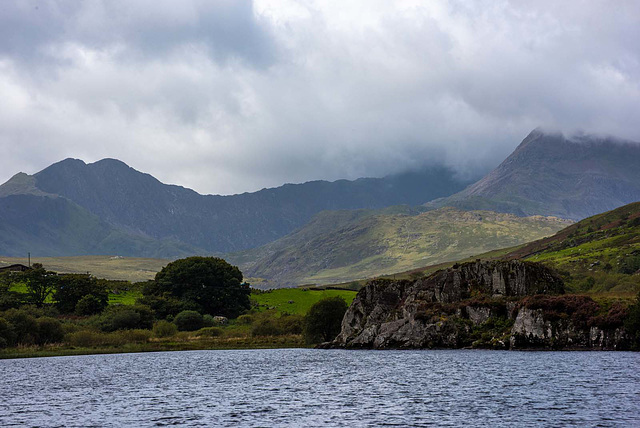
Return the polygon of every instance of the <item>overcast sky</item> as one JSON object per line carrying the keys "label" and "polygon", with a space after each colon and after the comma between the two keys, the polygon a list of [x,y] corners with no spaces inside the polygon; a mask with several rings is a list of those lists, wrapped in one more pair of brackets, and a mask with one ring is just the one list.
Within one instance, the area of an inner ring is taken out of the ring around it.
{"label": "overcast sky", "polygon": [[203,193],[234,193],[311,180],[378,176],[435,163],[445,163],[468,175],[497,165],[535,126],[611,134],[640,142],[640,1],[404,1],[370,0],[329,1],[233,0],[108,0],[64,1],[14,0],[0,5],[0,183],[20,170],[31,174],[68,156],[91,162],[107,157],[117,158],[168,183],[184,185]]}

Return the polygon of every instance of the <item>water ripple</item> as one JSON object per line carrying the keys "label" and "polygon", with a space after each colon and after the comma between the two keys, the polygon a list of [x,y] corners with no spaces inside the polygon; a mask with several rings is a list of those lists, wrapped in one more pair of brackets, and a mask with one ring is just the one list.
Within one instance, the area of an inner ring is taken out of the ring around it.
{"label": "water ripple", "polygon": [[95,426],[324,426],[546,426],[640,426],[640,353],[570,352],[394,351],[286,350],[211,351],[83,356],[0,361],[0,426],[80,427]]}

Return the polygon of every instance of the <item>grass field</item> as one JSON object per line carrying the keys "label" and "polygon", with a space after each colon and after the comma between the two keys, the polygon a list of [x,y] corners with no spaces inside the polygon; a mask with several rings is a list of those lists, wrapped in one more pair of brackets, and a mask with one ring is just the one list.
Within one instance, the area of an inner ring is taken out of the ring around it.
{"label": "grass field", "polygon": [[[46,257],[42,258],[36,257],[31,257],[31,263],[41,263],[46,269],[60,273],[89,273],[98,278],[117,280],[127,280],[133,282],[146,281],[154,278],[157,273],[172,260],[164,259],[138,258],[113,256],[79,256],[77,257]],[[0,257],[0,266],[4,266],[18,263],[26,265],[28,262],[26,258],[16,258]]]}
{"label": "grass field", "polygon": [[250,297],[258,303],[260,310],[274,309],[281,313],[305,315],[313,304],[324,298],[339,296],[343,298],[349,306],[357,293],[349,290],[334,290],[332,289],[322,290],[291,288],[285,288],[262,292],[253,293]]}

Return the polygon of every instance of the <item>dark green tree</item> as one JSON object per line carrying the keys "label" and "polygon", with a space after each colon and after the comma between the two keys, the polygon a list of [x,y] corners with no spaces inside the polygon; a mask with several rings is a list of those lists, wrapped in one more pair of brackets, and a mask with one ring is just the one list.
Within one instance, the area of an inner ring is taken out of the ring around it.
{"label": "dark green tree", "polygon": [[14,272],[2,272],[0,275],[0,311],[6,310],[12,308],[16,308],[20,306],[22,299],[21,293],[9,290],[13,282],[12,276],[14,275]]}
{"label": "dark green tree", "polygon": [[172,262],[163,268],[155,277],[155,283],[144,287],[143,293],[149,295],[174,297],[194,307],[198,312],[224,316],[234,318],[251,307],[249,299],[250,291],[249,285],[243,283],[243,276],[239,269],[220,258],[208,257],[190,257]]}
{"label": "dark green tree", "polygon": [[81,315],[88,315],[100,312],[108,305],[108,291],[104,283],[99,281],[94,277],[88,274],[67,274],[59,276],[55,287],[54,296],[57,308],[63,313],[72,313],[76,311],[76,306],[81,300],[87,296],[92,296],[90,307],[85,304],[82,309],[82,312],[88,312]]}
{"label": "dark green tree", "polygon": [[347,303],[340,297],[336,296],[320,300],[313,305],[305,317],[304,328],[304,334],[306,342],[310,344],[313,343],[327,342],[332,340],[340,333],[342,320],[347,309]]}
{"label": "dark green tree", "polygon": [[38,307],[42,307],[47,299],[53,292],[57,282],[58,277],[56,272],[48,271],[39,263],[34,263],[31,269],[12,276],[15,282],[24,282],[27,289],[27,298],[28,302],[34,304]]}

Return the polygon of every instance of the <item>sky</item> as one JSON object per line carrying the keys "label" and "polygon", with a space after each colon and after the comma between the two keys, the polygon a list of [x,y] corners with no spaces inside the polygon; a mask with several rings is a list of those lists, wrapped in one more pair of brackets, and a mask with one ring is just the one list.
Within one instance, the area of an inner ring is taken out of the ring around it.
{"label": "sky", "polygon": [[498,165],[534,127],[607,134],[640,142],[640,1],[510,1],[266,0],[106,0],[66,1],[16,0],[0,5],[0,183],[20,171],[32,174],[68,156],[90,162],[113,157],[166,183],[183,185],[201,193],[230,194],[318,179],[376,177],[437,164],[451,166],[463,177],[474,176]]}

